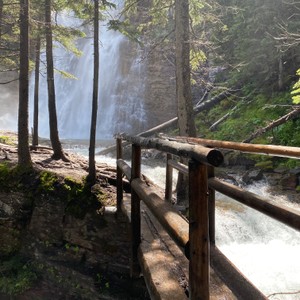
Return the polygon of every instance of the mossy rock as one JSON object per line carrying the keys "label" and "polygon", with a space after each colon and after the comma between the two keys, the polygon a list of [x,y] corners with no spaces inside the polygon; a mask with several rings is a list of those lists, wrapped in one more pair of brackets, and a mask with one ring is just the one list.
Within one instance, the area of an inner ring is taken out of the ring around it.
{"label": "mossy rock", "polygon": [[14,254],[19,251],[19,250],[21,246],[21,238],[20,240],[21,235],[19,230],[9,227],[1,225],[0,226],[0,234],[1,238],[0,249],[0,256],[3,257],[9,256]]}
{"label": "mossy rock", "polygon": [[1,135],[0,138],[0,143],[10,145],[16,145],[17,143],[16,137],[11,136]]}
{"label": "mossy rock", "polygon": [[264,160],[266,161],[262,161],[255,164],[255,167],[258,167],[262,169],[268,170],[273,169],[273,162],[270,160]]}

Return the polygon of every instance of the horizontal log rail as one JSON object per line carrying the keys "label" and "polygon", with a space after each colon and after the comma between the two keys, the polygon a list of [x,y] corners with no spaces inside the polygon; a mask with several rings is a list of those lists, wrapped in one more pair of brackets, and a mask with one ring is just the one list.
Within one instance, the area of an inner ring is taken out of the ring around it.
{"label": "horizontal log rail", "polygon": [[[122,190],[122,179],[123,173],[130,182],[132,191],[131,205],[132,239],[131,276],[139,276],[139,268],[137,264],[137,256],[138,248],[141,242],[140,221],[140,201],[142,200],[170,236],[189,259],[189,299],[209,299],[209,266],[211,265],[237,297],[243,298],[251,294],[256,299],[265,299],[265,296],[244,277],[217,248],[214,244],[215,240],[215,191],[222,193],[258,211],[299,231],[300,227],[300,213],[294,210],[272,202],[265,198],[228,183],[219,180],[214,177],[214,168],[220,165],[223,161],[223,155],[219,150],[208,148],[202,145],[221,147],[218,141],[202,143],[204,139],[200,139],[201,145],[193,139],[187,138],[181,138],[176,141],[156,138],[152,139],[122,134],[117,137],[117,190]],[[141,148],[156,149],[167,153],[166,178],[165,202],[157,193],[157,189],[142,180],[141,167]],[[189,221],[180,216],[171,203],[172,197],[172,178],[174,168],[188,176],[189,202]],[[281,147],[267,147],[259,148],[246,147],[248,152],[259,153],[265,150],[265,154],[295,157],[294,147],[289,147],[289,152]],[[132,158],[131,167],[122,159],[122,139],[132,144]],[[178,162],[173,157],[189,158],[188,166]],[[121,207],[123,193],[117,192],[117,208]],[[233,144],[242,144],[229,142],[231,149],[243,151],[241,147]],[[194,144],[185,144],[183,141]]]}
{"label": "horizontal log rail", "polygon": [[157,219],[163,227],[173,239],[180,248],[185,252],[185,247],[189,239],[189,232],[187,222],[184,218],[179,215],[177,210],[175,210],[174,206],[169,203],[165,201],[156,193],[155,188],[148,186],[143,180],[139,179],[134,179],[131,183],[132,187],[147,206],[152,213]]}
{"label": "horizontal log rail", "polygon": [[232,184],[219,180],[215,178],[211,178],[207,181],[209,182],[209,187],[248,206],[269,216],[276,220],[281,222],[299,231],[300,231],[300,212],[279,204],[272,203],[266,198],[244,190]]}
{"label": "horizontal log rail", "polygon": [[219,166],[223,161],[223,157],[222,153],[218,150],[213,149],[209,148],[199,145],[194,145],[186,144],[175,142],[167,141],[157,138],[145,138],[137,136],[132,136],[125,134],[121,134],[116,136],[117,138],[126,140],[133,144],[136,144],[143,148],[155,149],[182,157],[186,158],[190,158],[205,164],[215,166]]}
{"label": "horizontal log rail", "polygon": [[256,144],[244,143],[227,141],[204,139],[200,138],[180,137],[181,136],[171,137],[161,135],[161,137],[170,141],[182,142],[185,143],[196,144],[208,147],[213,147],[223,149],[236,150],[248,153],[262,154],[282,157],[295,158],[300,158],[300,147],[291,147],[287,146],[271,145]]}
{"label": "horizontal log rail", "polygon": [[168,164],[172,167],[176,169],[182,173],[186,175],[188,175],[188,167],[185,165],[174,160],[170,159],[169,161],[168,159]]}

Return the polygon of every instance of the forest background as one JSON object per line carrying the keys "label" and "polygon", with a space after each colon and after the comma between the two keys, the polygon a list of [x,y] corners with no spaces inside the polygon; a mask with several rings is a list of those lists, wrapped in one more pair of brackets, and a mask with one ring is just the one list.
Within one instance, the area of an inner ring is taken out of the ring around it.
{"label": "forest background", "polygon": [[[299,107],[299,85],[300,46],[299,19],[300,4],[295,1],[271,0],[259,1],[206,1],[190,0],[190,60],[193,104],[196,106],[224,93],[227,97],[222,97],[207,111],[198,114],[195,118],[198,136],[224,140],[243,141],[248,140],[256,143],[300,146],[300,121],[298,117]],[[124,9],[118,19],[106,19],[111,30],[118,30],[140,45],[144,52],[145,57],[157,49],[164,52],[164,57],[170,64],[175,66],[175,12],[174,1],[164,0],[145,1],[127,0],[124,4]],[[19,20],[19,3],[0,0],[0,62],[1,72],[14,71],[18,72],[20,63],[19,46],[20,25]],[[54,15],[52,24],[53,40],[62,44],[66,49],[80,55],[75,45],[76,38],[84,35],[78,28],[63,27],[55,22],[55,14],[64,10],[72,10],[75,17],[80,17],[85,24],[91,23],[94,17],[93,2],[87,1],[76,1],[56,0],[51,2]],[[35,69],[39,51],[45,49],[46,33],[44,19],[45,1],[31,0],[30,5],[30,71]],[[114,3],[107,1],[100,1],[100,12],[104,12],[109,8],[114,7]],[[62,70],[55,70],[66,76],[73,77]],[[283,121],[272,125],[277,120],[283,117]],[[101,18],[105,15],[100,13]],[[251,135],[258,132],[256,136]]]}

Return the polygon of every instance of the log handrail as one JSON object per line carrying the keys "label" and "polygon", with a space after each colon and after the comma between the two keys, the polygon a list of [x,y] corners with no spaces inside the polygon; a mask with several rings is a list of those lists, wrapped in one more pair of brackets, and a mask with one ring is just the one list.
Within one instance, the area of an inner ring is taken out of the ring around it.
{"label": "log handrail", "polygon": [[296,230],[300,231],[300,212],[297,211],[279,204],[271,203],[267,198],[260,196],[248,191],[246,191],[241,188],[229,183],[220,180],[215,178],[209,178],[209,187],[225,195],[234,199],[239,202],[265,214],[274,219],[283,223]]}
{"label": "log handrail", "polygon": [[202,163],[213,166],[217,166],[221,165],[224,159],[222,153],[218,150],[209,148],[199,145],[183,144],[183,143],[167,141],[157,138],[145,138],[137,136],[132,136],[125,134],[119,134],[116,139],[123,139],[130,142],[130,143],[140,145],[142,148],[155,149],[172,154],[182,157],[187,158],[193,159]]}
{"label": "log handrail", "polygon": [[227,141],[215,140],[199,138],[183,137],[178,136],[174,137],[164,136],[166,135],[161,135],[161,137],[170,141],[202,145],[202,146],[219,148],[221,149],[236,150],[247,153],[251,153],[267,155],[290,158],[300,158],[300,147],[296,147],[276,145],[253,144],[247,143]]}
{"label": "log handrail", "polygon": [[[223,155],[219,150],[207,148],[203,145],[224,148],[229,147],[236,150],[247,152],[271,154],[277,156],[300,157],[296,152],[300,149],[295,147],[287,147],[289,151],[283,147],[268,147],[264,144],[264,149],[250,147],[246,144],[241,148],[240,143],[222,142],[223,147],[219,146],[221,141],[205,142],[201,139],[180,138],[175,141],[156,138],[152,139],[122,134],[117,136],[117,172],[118,176],[124,174],[131,183],[132,192],[131,213],[132,226],[137,226],[132,231],[133,239],[131,265],[131,270],[138,272],[136,255],[140,240],[140,212],[139,201],[142,200],[168,233],[190,260],[189,281],[190,299],[209,299],[209,267],[210,263],[215,269],[226,267],[232,270],[230,275],[223,279],[237,295],[246,295],[250,290],[256,299],[265,299],[264,295],[255,287],[237,270],[230,263],[220,252],[215,245],[215,190],[261,212],[295,229],[300,231],[300,213],[284,206],[272,203],[265,198],[244,190],[231,184],[219,180],[214,177],[214,168],[220,165],[223,160]],[[143,181],[140,170],[142,148],[155,149],[167,153],[166,186],[165,201],[157,194],[155,189]],[[170,202],[172,195],[172,172],[174,168],[188,176],[190,218],[188,222],[178,214]],[[122,139],[132,144],[132,168],[120,156],[121,151]],[[190,159],[188,167],[173,159],[173,155]],[[118,191],[118,202],[122,202],[122,197]],[[210,261],[210,253],[217,256]],[[123,189],[119,179],[118,189]],[[239,282],[238,287],[232,282]],[[190,143],[184,145],[184,141]]]}

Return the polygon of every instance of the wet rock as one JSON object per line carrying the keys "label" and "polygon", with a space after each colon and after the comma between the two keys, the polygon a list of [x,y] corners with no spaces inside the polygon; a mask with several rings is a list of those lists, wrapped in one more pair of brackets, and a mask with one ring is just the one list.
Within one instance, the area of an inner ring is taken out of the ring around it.
{"label": "wet rock", "polygon": [[34,237],[45,241],[50,244],[62,244],[63,238],[63,220],[65,213],[65,204],[61,200],[57,200],[55,197],[45,196],[46,197],[41,196],[41,198],[35,202],[35,207],[33,211],[31,221],[29,226],[29,230]]}
{"label": "wet rock", "polygon": [[251,182],[262,180],[263,178],[263,174],[262,170],[257,169],[255,170],[251,170],[246,172],[242,177],[242,179],[243,183],[248,184],[253,183]]}
{"label": "wet rock", "polygon": [[264,177],[269,185],[272,186],[277,186],[280,179],[281,179],[282,175],[283,174],[275,173],[264,173]]}
{"label": "wet rock", "polygon": [[15,253],[20,249],[21,245],[21,239],[23,230],[26,223],[28,219],[28,212],[26,208],[27,201],[22,193],[18,193],[14,192],[8,193],[2,192],[0,195],[0,235],[1,239],[0,248],[0,256],[7,256],[11,255]]}
{"label": "wet rock", "polygon": [[246,157],[242,155],[238,155],[230,153],[226,155],[225,156],[224,160],[225,158],[224,164],[227,166],[233,166],[237,167],[238,166],[243,168],[246,170],[248,170],[250,168],[254,167],[254,166],[256,162],[253,160]]}
{"label": "wet rock", "polygon": [[295,190],[299,184],[299,180],[298,176],[294,174],[288,173],[289,174],[284,174],[281,178],[279,182],[283,190]]}
{"label": "wet rock", "polygon": [[300,175],[300,167],[290,170],[290,173],[296,175]]}
{"label": "wet rock", "polygon": [[274,171],[272,172],[276,173],[283,174],[288,172],[290,170],[288,168],[284,167],[279,167],[272,170]]}

